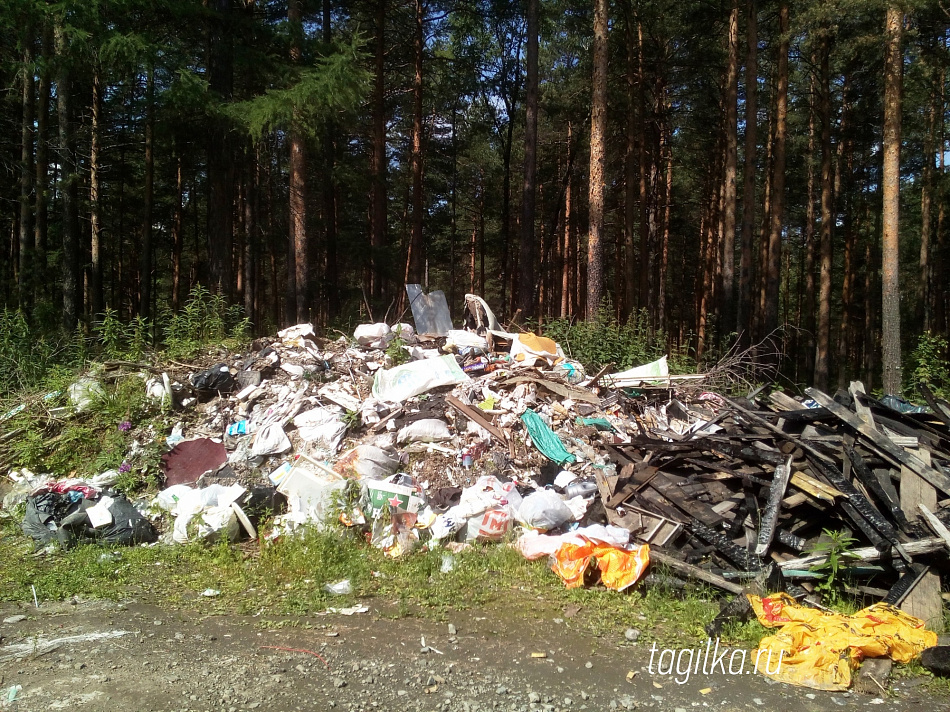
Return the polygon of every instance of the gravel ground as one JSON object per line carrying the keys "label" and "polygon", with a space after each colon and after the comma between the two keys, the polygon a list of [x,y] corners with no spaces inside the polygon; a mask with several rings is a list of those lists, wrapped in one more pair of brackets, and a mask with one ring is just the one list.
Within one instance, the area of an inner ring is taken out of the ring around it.
{"label": "gravel ground", "polygon": [[[93,601],[70,604],[44,604],[38,609],[0,606],[0,708],[29,712],[45,710],[239,711],[343,710],[548,711],[652,709],[685,712],[692,709],[797,711],[853,709],[912,710],[924,703],[932,710],[950,707],[950,698],[937,698],[921,677],[892,681],[888,695],[876,698],[850,693],[826,693],[775,683],[759,675],[694,674],[684,684],[649,670],[650,646],[630,642],[633,631],[612,640],[577,633],[568,620],[529,621],[497,611],[468,610],[442,622],[396,615],[369,602],[368,612],[267,620],[250,616],[222,616],[170,610],[129,601],[122,603]],[[6,703],[9,688],[22,685],[15,703]]]}

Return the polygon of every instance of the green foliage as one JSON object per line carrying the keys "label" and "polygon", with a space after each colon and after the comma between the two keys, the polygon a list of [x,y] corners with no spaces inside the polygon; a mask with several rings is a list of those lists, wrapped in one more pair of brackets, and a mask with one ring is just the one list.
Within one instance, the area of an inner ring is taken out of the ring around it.
{"label": "green foliage", "polygon": [[386,355],[391,359],[393,367],[399,365],[406,363],[410,360],[410,356],[404,347],[406,346],[406,342],[401,335],[401,327],[397,327],[394,332],[395,336],[390,342],[385,351]]}
{"label": "green foliage", "polygon": [[946,337],[927,331],[918,336],[917,345],[912,354],[913,380],[911,387],[915,389],[919,383],[926,383],[936,396],[946,399],[950,397],[950,361],[947,357],[949,351]]}
{"label": "green foliage", "polygon": [[[626,323],[620,323],[614,315],[611,307],[604,303],[592,321],[575,321],[564,318],[548,322],[543,326],[544,335],[558,342],[566,354],[582,363],[586,368],[595,370],[613,362],[615,370],[622,370],[653,361],[668,353],[662,332],[650,332],[648,315],[643,312],[632,315]],[[686,373],[692,372],[696,366],[683,350],[669,353],[671,371]]]}
{"label": "green foliage", "polygon": [[813,546],[808,553],[827,556],[827,561],[812,568],[813,571],[823,574],[821,581],[814,588],[833,603],[840,603],[842,594],[840,587],[842,582],[839,575],[841,570],[849,561],[854,559],[853,548],[857,540],[844,531],[831,531],[826,529],[822,531],[825,537]]}
{"label": "green foliage", "polygon": [[68,338],[56,332],[46,333],[30,325],[22,311],[4,310],[0,313],[0,397],[8,396],[16,392],[38,386],[60,366],[74,367],[80,363],[75,335]]}
{"label": "green foliage", "polygon": [[144,356],[149,346],[150,338],[149,332],[150,328],[148,321],[141,316],[136,316],[130,323],[124,323],[120,320],[116,311],[110,308],[106,308],[99,321],[94,327],[94,332],[100,345],[101,355],[108,359],[127,360],[138,361]]}
{"label": "green foliage", "polygon": [[168,309],[163,310],[160,317],[162,325],[165,345],[170,356],[174,358],[190,357],[207,344],[225,344],[246,340],[250,332],[250,321],[244,315],[240,306],[228,304],[221,294],[212,294],[200,284],[191,289],[187,302],[177,314]]}
{"label": "green foliage", "polygon": [[268,89],[264,94],[247,101],[235,103],[223,108],[224,112],[247,129],[252,138],[259,140],[268,132],[287,129],[291,124],[308,135],[316,136],[319,128],[329,119],[340,113],[352,111],[361,104],[369,84],[369,74],[363,67],[363,40],[355,35],[350,42],[338,44],[331,53],[316,60],[313,66],[301,69],[295,81],[286,87]]}
{"label": "green foliage", "polygon": [[343,416],[343,421],[347,428],[352,429],[359,428],[361,421],[360,412],[353,410],[347,410]]}

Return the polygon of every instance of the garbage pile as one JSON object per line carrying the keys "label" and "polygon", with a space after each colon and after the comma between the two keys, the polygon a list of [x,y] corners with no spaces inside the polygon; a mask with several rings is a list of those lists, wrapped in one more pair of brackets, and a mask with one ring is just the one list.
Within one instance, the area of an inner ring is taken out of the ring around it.
{"label": "garbage pile", "polygon": [[[454,329],[443,295],[408,286],[415,324],[366,324],[332,342],[305,323],[253,343],[249,351],[202,369],[158,373],[145,384],[150,396],[181,415],[163,458],[165,485],[151,508],[174,517],[170,540],[257,537],[261,520],[277,515],[263,537],[274,539],[333,522],[361,529],[373,545],[395,558],[421,546],[458,551],[477,542],[497,542],[509,537],[527,559],[550,557],[553,569],[569,587],[595,584],[623,591],[644,578],[651,561],[664,565],[656,579],[679,588],[694,580],[729,594],[708,633],[717,636],[724,624],[756,615],[751,599],[779,593],[820,609],[819,591],[833,579],[865,601],[908,611],[918,627],[942,624],[940,573],[947,571],[950,446],[950,406],[926,392],[930,413],[894,398],[875,400],[857,383],[833,396],[808,388],[806,401],[762,389],[741,399],[714,392],[703,374],[670,375],[666,358],[624,372],[589,374],[554,341],[538,334],[505,331],[483,299],[467,294],[463,326]],[[67,540],[101,530],[92,516],[106,498],[60,491],[47,512],[43,499],[54,492],[32,492],[27,533]],[[153,536],[134,527],[128,543]]]}

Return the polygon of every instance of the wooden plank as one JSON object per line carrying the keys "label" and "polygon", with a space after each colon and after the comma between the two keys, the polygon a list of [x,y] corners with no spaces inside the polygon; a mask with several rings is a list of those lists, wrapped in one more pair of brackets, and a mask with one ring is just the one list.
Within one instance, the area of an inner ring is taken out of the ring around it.
{"label": "wooden plank", "polygon": [[[937,509],[937,496],[935,488],[927,482],[915,472],[902,464],[901,468],[900,493],[900,507],[908,521],[913,522],[920,518],[920,512],[918,505],[923,505],[930,511]],[[930,463],[929,453],[921,450],[918,454],[923,462]]]}
{"label": "wooden plank", "polygon": [[944,628],[943,611],[940,577],[928,568],[927,572],[921,576],[917,582],[907,595],[900,607],[903,611],[924,621],[926,628],[938,633],[943,632]]}
{"label": "wooden plank", "polygon": [[691,578],[697,579],[737,595],[744,593],[743,586],[733,583],[713,573],[679,560],[656,549],[651,547],[650,555],[651,561],[664,564],[670,568]]}
{"label": "wooden plank", "polygon": [[788,434],[739,404],[734,400],[729,400],[730,405],[754,422],[764,427],[785,440],[789,440],[798,444],[802,449],[825,462],[832,463],[833,461],[829,456],[813,447],[802,439]]}
{"label": "wooden plank", "polygon": [[875,423],[870,408],[862,403],[858,397],[858,394],[863,395],[866,393],[863,382],[859,381],[851,381],[848,391],[852,396],[858,418],[870,427],[875,427]]}
{"label": "wooden plank", "polygon": [[465,404],[456,397],[448,394],[445,399],[447,403],[467,418],[471,420],[483,428],[493,437],[500,442],[503,446],[508,447],[509,443],[503,431],[496,426],[482,413],[476,408]]}
{"label": "wooden plank", "polygon": [[890,439],[866,424],[845,408],[841,406],[821,391],[809,387],[806,392],[819,403],[826,407],[840,419],[860,433],[867,440],[874,444],[882,453],[896,461],[898,465],[905,466],[935,487],[950,495],[950,478],[934,469],[917,457],[894,444]]}
{"label": "wooden plank", "polygon": [[932,512],[924,503],[918,503],[918,507],[920,511],[924,516],[925,520],[936,535],[940,537],[946,542],[948,549],[950,549],[950,531]]}
{"label": "wooden plank", "polygon": [[[946,549],[947,545],[941,537],[931,537],[904,544],[907,553],[914,556],[927,554]],[[785,561],[779,565],[784,569],[808,569],[814,566],[827,562],[827,556],[820,554],[816,554]],[[873,547],[863,547],[851,551],[856,561],[866,562],[880,560],[883,553]],[[892,553],[887,552],[888,559]]]}
{"label": "wooden plank", "polygon": [[878,698],[887,692],[888,681],[892,668],[892,662],[891,658],[869,658],[864,661],[855,679],[854,691],[860,694],[871,695]]}
{"label": "wooden plank", "polygon": [[772,484],[770,488],[768,501],[762,517],[755,550],[756,556],[763,557],[771,544],[781,507],[781,503],[788,485],[792,469],[792,460],[790,456],[786,463],[776,468]]}
{"label": "wooden plank", "polygon": [[771,402],[781,410],[784,411],[792,411],[802,409],[802,404],[790,396],[780,391],[773,391],[769,397]]}
{"label": "wooden plank", "polygon": [[695,518],[709,527],[714,527],[723,521],[722,517],[712,510],[710,506],[690,499],[684,495],[665,473],[659,472],[648,485],[690,516]]}
{"label": "wooden plank", "polygon": [[934,396],[932,392],[926,384],[921,383],[918,388],[933,412],[934,416],[941,420],[946,426],[950,426],[950,411],[941,404]]}

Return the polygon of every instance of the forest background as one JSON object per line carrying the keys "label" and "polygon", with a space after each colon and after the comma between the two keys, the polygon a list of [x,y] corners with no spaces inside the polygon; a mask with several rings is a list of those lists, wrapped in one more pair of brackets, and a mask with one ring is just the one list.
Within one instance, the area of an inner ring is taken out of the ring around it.
{"label": "forest background", "polygon": [[108,342],[118,324],[129,324],[141,343],[166,340],[191,295],[226,307],[218,317],[262,334],[302,320],[345,330],[361,320],[397,320],[407,313],[405,282],[444,290],[457,316],[466,292],[481,294],[502,317],[564,335],[582,321],[635,338],[705,364],[730,348],[778,333],[783,375],[826,389],[860,376],[868,388],[897,392],[920,377],[947,383],[948,254],[946,97],[950,11],[940,0],[610,0],[352,0],[58,0],[0,0],[0,242],[0,354],[5,378],[28,384],[28,374],[78,340]]}

